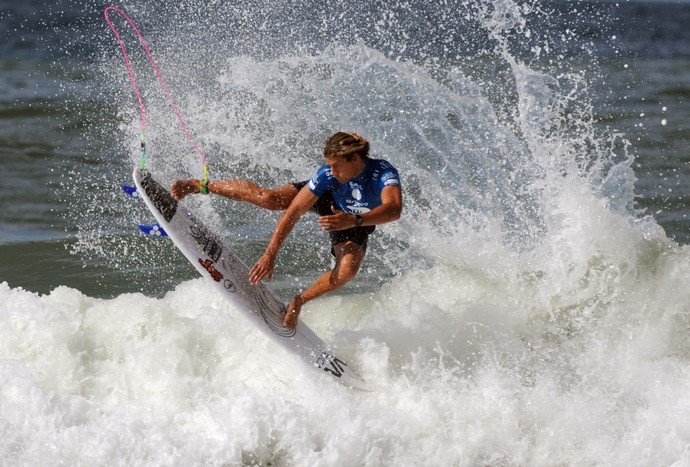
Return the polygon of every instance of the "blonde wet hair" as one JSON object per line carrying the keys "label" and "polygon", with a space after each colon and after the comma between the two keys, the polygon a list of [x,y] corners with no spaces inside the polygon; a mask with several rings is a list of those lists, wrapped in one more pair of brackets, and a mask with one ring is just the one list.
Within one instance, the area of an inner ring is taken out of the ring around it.
{"label": "blonde wet hair", "polygon": [[336,132],[327,139],[324,148],[324,158],[330,159],[335,158],[342,158],[349,162],[353,160],[357,154],[363,158],[367,158],[369,151],[369,143],[365,138],[354,132],[350,133],[344,132]]}

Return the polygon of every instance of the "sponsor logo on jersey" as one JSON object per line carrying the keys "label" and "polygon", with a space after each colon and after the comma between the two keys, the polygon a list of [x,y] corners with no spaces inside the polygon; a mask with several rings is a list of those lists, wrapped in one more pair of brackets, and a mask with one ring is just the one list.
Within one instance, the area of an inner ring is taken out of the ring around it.
{"label": "sponsor logo on jersey", "polygon": [[368,212],[371,210],[367,207],[361,206],[350,206],[349,205],[348,210],[350,214],[363,214]]}
{"label": "sponsor logo on jersey", "polygon": [[351,183],[351,189],[352,187],[351,194],[352,198],[358,202],[361,201],[363,196],[362,191],[362,186],[356,183]]}
{"label": "sponsor logo on jersey", "polygon": [[384,186],[396,186],[400,184],[398,177],[395,173],[392,172],[388,172],[381,177],[381,181],[382,181]]}

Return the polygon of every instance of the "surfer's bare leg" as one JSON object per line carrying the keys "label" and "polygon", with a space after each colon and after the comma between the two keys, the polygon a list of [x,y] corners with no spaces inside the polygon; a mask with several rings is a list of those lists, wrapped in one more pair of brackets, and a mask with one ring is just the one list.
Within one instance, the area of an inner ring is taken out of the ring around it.
{"label": "surfer's bare leg", "polygon": [[223,181],[215,181],[209,182],[209,190],[210,192],[236,200],[248,202],[263,208],[271,210],[285,210],[290,204],[298,192],[297,188],[290,183],[274,189],[267,189],[247,180],[225,180]]}
{"label": "surfer's bare leg", "polygon": [[294,297],[288,306],[283,325],[289,328],[295,328],[297,324],[298,318],[302,307],[306,302],[340,288],[356,276],[365,256],[365,250],[359,245],[351,241],[347,241],[334,246],[334,251],[336,259],[336,263],[333,269],[321,275],[308,289]]}
{"label": "surfer's bare leg", "polygon": [[[232,199],[251,203],[260,207],[271,210],[285,210],[294,198],[298,192],[297,188],[290,183],[274,189],[267,189],[247,180],[235,179],[231,180],[209,181],[208,186],[209,192],[223,196]],[[171,193],[175,199],[180,200],[189,194],[198,193],[201,187],[200,181],[196,179],[186,179],[173,182]]]}

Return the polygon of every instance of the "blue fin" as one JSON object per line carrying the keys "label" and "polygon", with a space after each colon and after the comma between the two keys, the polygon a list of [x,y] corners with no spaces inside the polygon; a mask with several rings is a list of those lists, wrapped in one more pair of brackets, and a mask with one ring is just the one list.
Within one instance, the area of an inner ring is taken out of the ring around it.
{"label": "blue fin", "polygon": [[[154,236],[164,237],[168,237],[168,235],[162,227],[158,223],[150,225],[146,225],[142,224],[138,225],[139,228],[144,234]],[[135,198],[141,198],[135,186],[121,185],[122,190],[127,194]]]}
{"label": "blue fin", "polygon": [[141,231],[146,234],[152,236],[168,237],[168,235],[162,227],[158,223],[151,225],[145,225],[141,224],[138,226]]}
{"label": "blue fin", "polygon": [[139,198],[140,197],[136,187],[135,186],[121,185],[122,190],[127,194],[133,197]]}

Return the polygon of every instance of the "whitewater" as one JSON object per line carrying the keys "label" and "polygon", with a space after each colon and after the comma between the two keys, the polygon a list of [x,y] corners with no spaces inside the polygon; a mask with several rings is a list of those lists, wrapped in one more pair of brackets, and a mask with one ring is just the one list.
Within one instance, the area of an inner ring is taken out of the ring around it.
{"label": "whitewater", "polygon": [[[135,225],[147,220],[147,209],[117,192],[138,159],[139,114],[118,49],[102,24],[89,79],[95,96],[111,114],[83,132],[89,138],[108,133],[106,159],[66,169],[61,195],[72,207],[64,216],[78,226],[67,248],[82,262],[124,274],[119,286],[131,289],[113,296],[89,294],[59,282],[46,294],[0,281],[0,454],[2,465],[512,466],[629,466],[690,465],[690,287],[690,249],[670,238],[654,218],[635,204],[635,152],[629,136],[595,119],[594,64],[568,58],[562,47],[578,47],[587,42],[576,35],[550,37],[548,5],[497,0],[476,3],[444,2],[434,14],[437,28],[415,37],[415,14],[428,6],[402,2],[361,8],[375,20],[369,32],[323,42],[333,24],[302,25],[290,14],[308,9],[278,1],[271,12],[242,5],[208,6],[189,0],[176,7],[151,2],[123,7],[141,25],[179,106],[208,158],[212,178],[247,177],[270,186],[308,177],[319,164],[324,137],[334,130],[358,131],[372,143],[372,156],[389,159],[402,174],[405,203],[402,220],[376,229],[361,274],[345,289],[307,304],[300,317],[367,381],[373,392],[352,390],[315,371],[268,339],[188,266],[169,241],[139,237]],[[161,182],[201,176],[199,159],[185,139],[143,55],[131,51],[147,108],[150,169]],[[189,198],[188,205],[250,264],[264,248],[278,215],[210,196]],[[278,262],[273,287],[285,301],[329,265],[328,246],[313,217],[302,220]],[[468,55],[455,56],[448,50],[468,47],[454,22],[459,16],[488,44]],[[328,9],[313,6],[315,18],[329,18]],[[333,17],[347,25],[347,12]]]}

